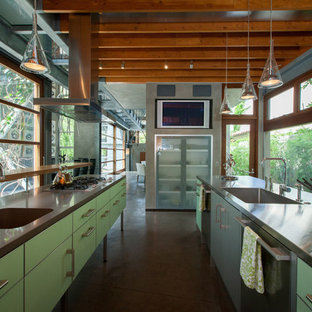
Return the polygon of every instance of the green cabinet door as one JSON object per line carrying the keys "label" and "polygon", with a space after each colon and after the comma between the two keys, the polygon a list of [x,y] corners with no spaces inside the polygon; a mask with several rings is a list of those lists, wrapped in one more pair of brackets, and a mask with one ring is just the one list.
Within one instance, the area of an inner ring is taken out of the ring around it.
{"label": "green cabinet door", "polygon": [[202,231],[201,224],[202,226],[202,213],[200,203],[200,192],[201,188],[200,185],[201,185],[199,180],[197,180],[196,187],[196,223],[199,230]]}
{"label": "green cabinet door", "polygon": [[96,216],[94,215],[93,217],[89,218],[87,222],[76,231],[73,235],[73,247],[75,251],[75,278],[88,260],[94,251],[96,247]]}
{"label": "green cabinet door", "polygon": [[96,238],[97,244],[98,246],[109,230],[110,228],[110,201],[109,203],[99,211],[97,213]]}
{"label": "green cabinet door", "polygon": [[296,312],[311,312],[312,310],[303,302],[299,296],[297,296],[297,308]]}
{"label": "green cabinet door", "polygon": [[72,259],[73,255],[67,252],[72,250],[72,237],[69,237],[46,258],[42,262],[26,275],[25,280],[25,312],[50,312],[60,299],[72,282],[72,278],[68,273],[72,272],[72,267],[73,263]]}
{"label": "green cabinet door", "polygon": [[111,200],[111,205],[110,222],[110,226],[113,226],[116,221],[117,220],[120,213],[119,207],[120,202],[120,198],[117,193],[117,195]]}
{"label": "green cabinet door", "polygon": [[[11,252],[0,259],[0,281],[8,281],[8,283],[0,289],[0,297],[6,293],[9,289],[15,285],[18,281],[23,279],[24,271],[23,269],[24,265],[24,259],[23,255],[24,251],[24,246],[20,246]],[[2,311],[1,308],[0,311]]]}
{"label": "green cabinet door", "polygon": [[312,276],[312,267],[311,267],[306,263],[299,258],[297,258],[297,293],[300,297],[311,310],[312,308],[312,304],[310,300],[307,297],[312,298],[312,282],[311,284]]}
{"label": "green cabinet door", "polygon": [[23,312],[23,281],[21,281],[8,291],[5,295],[0,298],[0,311],[3,312]]}

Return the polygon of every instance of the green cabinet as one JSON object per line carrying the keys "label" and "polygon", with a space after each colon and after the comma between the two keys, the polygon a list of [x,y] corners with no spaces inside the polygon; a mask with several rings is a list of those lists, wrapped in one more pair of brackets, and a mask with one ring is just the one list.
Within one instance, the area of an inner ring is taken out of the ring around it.
{"label": "green cabinet", "polygon": [[76,230],[86,222],[90,216],[92,216],[96,214],[97,206],[97,202],[96,198],[83,205],[80,208],[73,212],[73,231],[75,231]]}
{"label": "green cabinet", "polygon": [[295,311],[300,312],[310,312],[312,311],[298,295],[297,298],[297,310]]}
{"label": "green cabinet", "polygon": [[240,274],[241,240],[241,227],[234,219],[242,214],[238,210],[214,192],[212,192],[211,197],[211,254],[230,296],[237,310],[240,311],[240,286],[241,281]]}
{"label": "green cabinet", "polygon": [[[20,246],[11,252],[0,259],[0,281],[4,281],[2,286],[0,290],[0,297],[3,295],[19,281],[23,279],[24,273],[24,246]],[[5,280],[8,282],[4,285]]]}
{"label": "green cabinet", "polygon": [[96,229],[97,227],[96,236],[96,245],[99,245],[109,230],[110,228],[110,216],[111,210],[110,208],[111,204],[109,201],[104,207],[97,212],[97,220]]}
{"label": "green cabinet", "polygon": [[25,244],[25,272],[26,274],[41,261],[46,257],[56,248],[67,238],[72,235],[72,215],[69,215],[64,218],[48,228],[27,242]]}
{"label": "green cabinet", "polygon": [[199,230],[202,231],[202,215],[200,199],[201,183],[201,181],[199,180],[197,180],[196,185],[196,223]]}
{"label": "green cabinet", "polygon": [[311,284],[312,278],[312,267],[311,267],[299,258],[297,258],[297,296],[302,300],[297,300],[297,312],[306,311],[308,311],[303,308],[309,308],[310,312],[312,309],[312,282]]}
{"label": "green cabinet", "polygon": [[70,285],[72,281],[73,259],[72,260],[73,254],[68,252],[72,250],[72,237],[69,237],[38,265],[25,276],[25,312],[40,312],[51,311],[56,304]]}
{"label": "green cabinet", "polygon": [[0,311],[7,312],[23,312],[23,282],[22,280],[19,282],[0,298]]}
{"label": "green cabinet", "polygon": [[94,215],[87,220],[80,228],[73,233],[73,247],[75,251],[75,278],[88,260],[94,251],[96,247],[96,216]]}

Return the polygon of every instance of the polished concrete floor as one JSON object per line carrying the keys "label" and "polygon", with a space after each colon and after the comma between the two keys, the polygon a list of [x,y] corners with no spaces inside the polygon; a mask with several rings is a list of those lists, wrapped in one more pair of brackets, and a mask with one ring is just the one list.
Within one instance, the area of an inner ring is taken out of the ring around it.
{"label": "polished concrete floor", "polygon": [[[108,262],[102,263],[102,245],[100,245],[74,282],[69,290],[69,311],[87,311],[132,312],[200,312],[206,311],[217,312],[234,311],[233,307],[215,268],[211,263],[209,254],[206,246],[200,243],[200,236],[195,224],[195,214],[191,212],[145,212],[145,195],[143,183],[136,184],[136,176],[132,173],[127,176],[127,206],[124,213],[124,231],[120,232],[120,220],[118,220],[108,234]],[[60,312],[60,304],[54,310]]]}

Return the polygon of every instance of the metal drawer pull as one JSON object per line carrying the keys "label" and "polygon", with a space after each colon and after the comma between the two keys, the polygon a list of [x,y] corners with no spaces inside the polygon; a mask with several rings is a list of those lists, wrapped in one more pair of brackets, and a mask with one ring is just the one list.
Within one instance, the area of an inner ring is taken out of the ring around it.
{"label": "metal drawer pull", "polygon": [[0,289],[1,289],[7,285],[9,281],[7,280],[0,280]]}
{"label": "metal drawer pull", "polygon": [[207,194],[211,194],[211,190],[205,190],[206,195]]}
{"label": "metal drawer pull", "polygon": [[84,218],[88,217],[95,212],[95,209],[89,209],[86,213],[81,216]]}
{"label": "metal drawer pull", "polygon": [[119,199],[118,201],[117,199],[113,205],[114,206],[118,204],[119,203]]}
{"label": "metal drawer pull", "polygon": [[99,217],[103,218],[107,216],[109,214],[109,210],[107,210]]}
{"label": "metal drawer pull", "polygon": [[308,294],[307,293],[306,298],[310,303],[312,303],[312,295]]}
{"label": "metal drawer pull", "polygon": [[67,249],[66,252],[66,254],[71,254],[72,256],[72,271],[66,273],[66,277],[74,277],[75,273],[75,250],[73,249]]}
{"label": "metal drawer pull", "polygon": [[126,183],[123,183],[122,186],[126,186]]}
{"label": "metal drawer pull", "polygon": [[86,233],[82,234],[82,237],[88,237],[89,236],[94,232],[95,228],[96,227],[90,227]]}
{"label": "metal drawer pull", "polygon": [[195,185],[199,187],[203,185],[201,184],[200,184],[196,183],[197,184]]}
{"label": "metal drawer pull", "polygon": [[[283,251],[278,248],[274,247],[272,247],[266,243],[263,239],[259,237],[257,240],[258,243],[266,250],[278,261],[290,261],[290,256],[284,253]],[[236,220],[244,229],[247,225],[247,224],[251,222],[251,221],[243,219],[239,217],[234,217],[235,222]]]}
{"label": "metal drawer pull", "polygon": [[124,193],[120,196],[125,197],[126,195],[126,193]]}

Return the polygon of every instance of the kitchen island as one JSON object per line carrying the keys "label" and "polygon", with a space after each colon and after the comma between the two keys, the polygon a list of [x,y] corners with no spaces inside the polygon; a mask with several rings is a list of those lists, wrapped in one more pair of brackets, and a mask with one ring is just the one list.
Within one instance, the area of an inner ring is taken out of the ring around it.
{"label": "kitchen island", "polygon": [[[302,266],[307,272],[307,277],[312,271],[312,236],[311,230],[312,218],[312,206],[308,204],[300,204],[295,201],[295,192],[290,193],[291,199],[282,198],[275,194],[270,193],[274,198],[273,203],[253,203],[256,201],[243,200],[231,194],[242,194],[244,198],[250,198],[252,189],[264,189],[264,181],[253,177],[240,177],[235,181],[226,181],[219,177],[210,177],[198,176],[199,181],[211,190],[211,202],[209,207],[211,216],[211,246],[210,251],[222,278],[235,306],[238,311],[249,311],[253,306],[253,311],[297,311],[303,311],[300,306],[309,304],[309,300],[305,298],[307,293],[311,293],[311,289],[300,290],[301,285],[306,283],[296,277]],[[268,281],[264,283],[268,286],[264,295],[259,295],[253,290],[248,289],[241,280],[239,272],[243,227],[250,226],[266,244],[262,249],[265,280],[270,275],[267,266],[274,267],[274,271],[282,276],[273,277],[278,286],[273,292]]]}
{"label": "kitchen island", "polygon": [[[13,217],[1,220],[0,237],[0,311],[25,311],[34,312],[51,311],[66,291],[96,248],[104,238],[103,260],[106,261],[106,234],[119,216],[123,216],[123,212],[126,202],[126,191],[125,174],[113,176],[111,181],[106,183],[102,182],[86,190],[51,190],[45,186],[10,196],[0,198],[0,214],[8,215],[7,211],[11,212]],[[31,214],[43,211],[47,213],[27,224],[23,218],[19,218],[20,226],[9,224],[15,219],[13,215],[23,213],[24,218],[27,218],[27,213]]]}

